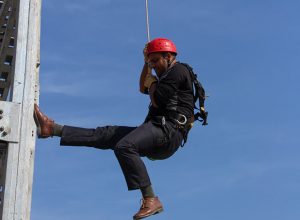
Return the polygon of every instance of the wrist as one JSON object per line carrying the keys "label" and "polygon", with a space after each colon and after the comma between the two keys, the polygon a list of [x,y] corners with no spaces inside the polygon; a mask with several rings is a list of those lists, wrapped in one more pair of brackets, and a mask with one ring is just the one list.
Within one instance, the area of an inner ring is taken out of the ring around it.
{"label": "wrist", "polygon": [[152,94],[154,91],[156,87],[157,81],[153,81],[155,82],[152,82],[148,89],[148,94]]}
{"label": "wrist", "polygon": [[144,87],[146,87],[149,91],[149,87],[150,88],[152,84],[157,82],[157,78],[151,74],[147,74],[144,81]]}

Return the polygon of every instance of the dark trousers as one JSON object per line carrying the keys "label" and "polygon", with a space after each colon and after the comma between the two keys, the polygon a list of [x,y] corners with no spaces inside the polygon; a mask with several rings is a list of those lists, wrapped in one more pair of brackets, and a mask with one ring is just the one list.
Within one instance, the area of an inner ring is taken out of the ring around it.
{"label": "dark trousers", "polygon": [[170,122],[163,122],[155,120],[157,121],[148,121],[137,127],[117,126],[112,126],[98,127],[95,129],[89,129],[66,126],[64,125],[60,144],[64,146],[85,146],[94,147],[100,149],[113,149],[118,160],[125,178],[129,190],[139,189],[151,185],[150,179],[145,166],[141,158],[145,156],[152,159],[165,159],[174,154],[183,141],[183,134]]}

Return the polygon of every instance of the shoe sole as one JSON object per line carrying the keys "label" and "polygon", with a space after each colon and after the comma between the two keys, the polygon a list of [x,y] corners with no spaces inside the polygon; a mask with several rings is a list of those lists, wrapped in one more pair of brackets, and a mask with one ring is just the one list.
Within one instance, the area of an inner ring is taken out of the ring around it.
{"label": "shoe sole", "polygon": [[38,119],[38,118],[35,112],[34,113],[34,120],[36,124],[37,128],[37,129],[36,133],[38,138],[47,138],[50,136],[43,136],[42,133],[41,127],[39,122]]}
{"label": "shoe sole", "polygon": [[161,208],[157,210],[153,213],[151,213],[148,215],[138,218],[133,217],[133,220],[137,220],[146,218],[151,216],[154,215],[161,213],[163,210],[163,208]]}
{"label": "shoe sole", "polygon": [[36,131],[38,138],[42,138],[41,133],[41,129],[40,124],[37,117],[36,113],[34,111],[34,120],[36,124],[37,128],[37,133]]}

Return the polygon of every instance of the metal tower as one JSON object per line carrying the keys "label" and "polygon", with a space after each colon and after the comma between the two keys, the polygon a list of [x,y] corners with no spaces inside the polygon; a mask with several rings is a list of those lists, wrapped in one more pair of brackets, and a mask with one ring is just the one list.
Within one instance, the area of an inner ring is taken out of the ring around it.
{"label": "metal tower", "polygon": [[0,0],[0,220],[30,220],[30,215],[33,172],[36,132],[36,128],[33,117],[33,104],[38,101],[39,81],[38,77],[39,69],[40,25],[41,0]]}

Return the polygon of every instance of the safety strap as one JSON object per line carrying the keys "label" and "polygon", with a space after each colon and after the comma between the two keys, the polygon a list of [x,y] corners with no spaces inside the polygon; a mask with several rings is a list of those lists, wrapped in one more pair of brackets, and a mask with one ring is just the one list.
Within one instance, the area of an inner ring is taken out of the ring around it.
{"label": "safety strap", "polygon": [[[208,124],[207,121],[208,112],[205,111],[205,103],[204,103],[206,98],[205,93],[205,91],[202,85],[199,81],[196,74],[193,72],[193,68],[187,64],[185,63],[180,63],[183,65],[187,68],[190,74],[192,80],[194,93],[194,108],[198,110],[194,116],[195,120],[201,121],[203,126]],[[197,99],[199,102],[199,109],[196,105]],[[200,118],[202,119],[199,119]]]}

